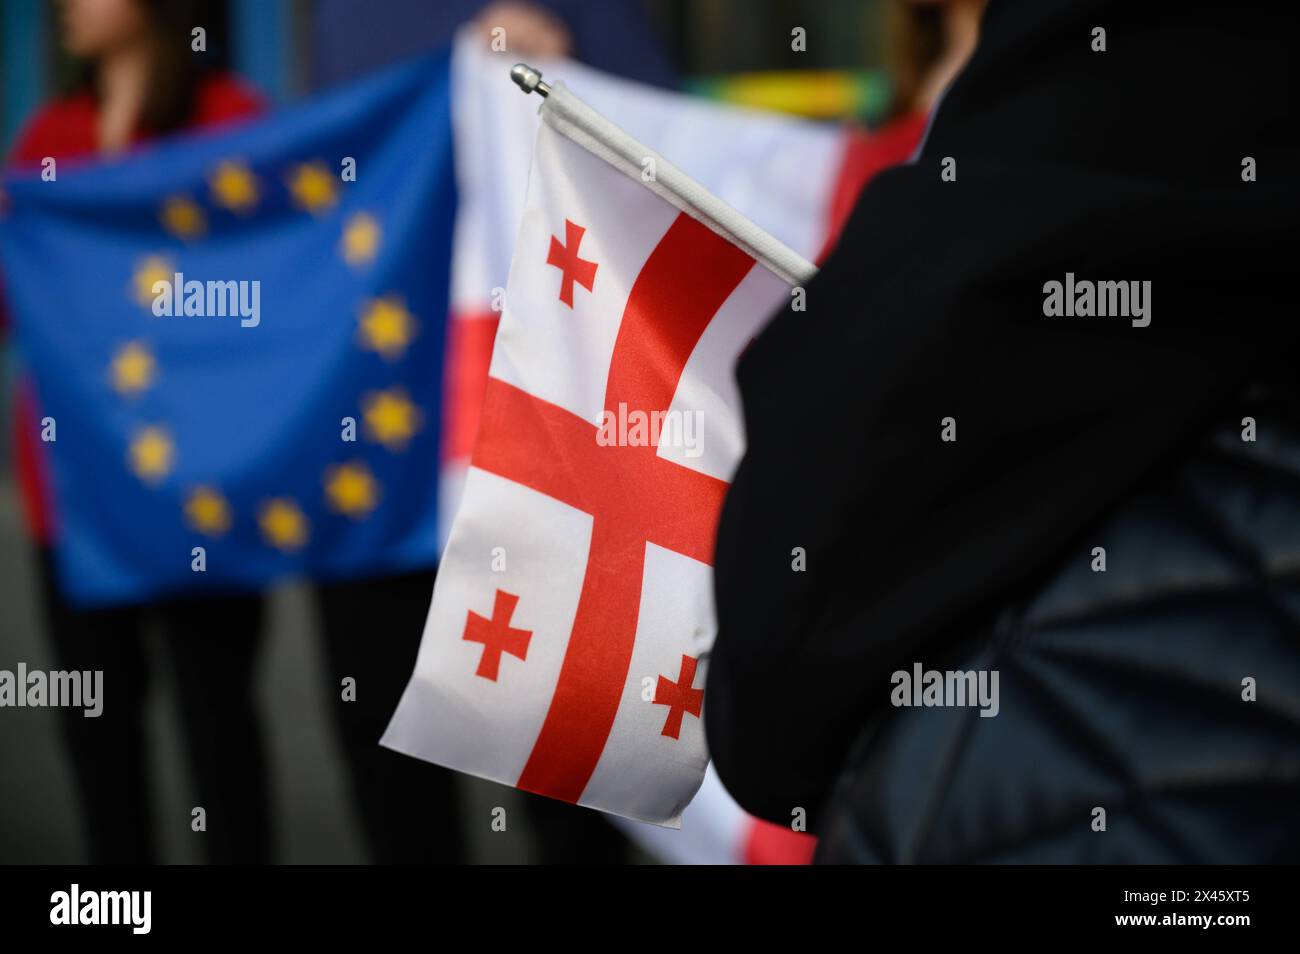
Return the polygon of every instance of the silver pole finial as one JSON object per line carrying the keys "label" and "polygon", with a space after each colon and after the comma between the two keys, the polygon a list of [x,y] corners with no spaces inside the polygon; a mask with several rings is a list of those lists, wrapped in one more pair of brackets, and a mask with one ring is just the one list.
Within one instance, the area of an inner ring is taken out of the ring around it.
{"label": "silver pole finial", "polygon": [[550,86],[541,80],[541,72],[523,63],[517,63],[511,69],[510,74],[511,78],[520,88],[523,93],[527,94],[535,91],[544,97],[550,94]]}

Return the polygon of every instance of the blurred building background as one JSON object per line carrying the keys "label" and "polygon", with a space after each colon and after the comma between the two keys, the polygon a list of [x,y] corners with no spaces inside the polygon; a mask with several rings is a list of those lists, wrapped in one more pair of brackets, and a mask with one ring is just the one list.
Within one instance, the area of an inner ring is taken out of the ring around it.
{"label": "blurred building background", "polygon": [[[822,119],[853,118],[871,124],[883,118],[891,97],[884,67],[889,0],[646,0],[646,9],[686,89],[702,95],[799,112]],[[292,862],[352,862],[364,859],[362,841],[348,799],[344,770],[323,699],[324,671],[310,602],[301,586],[286,586],[274,595],[261,687],[273,776],[279,859]],[[0,713],[0,863],[79,862],[83,852],[68,767],[59,738],[56,711],[49,709],[7,709]],[[212,0],[206,6],[208,55],[246,77],[274,103],[288,103],[311,92],[314,0]],[[70,77],[71,65],[59,49],[55,11],[50,0],[0,1],[0,148],[6,155],[26,118]],[[0,443],[0,668],[13,669],[20,660],[33,669],[52,669],[54,659],[39,630],[30,548],[24,536],[5,432]],[[197,861],[199,855],[188,829],[190,798],[178,728],[171,724],[168,673],[159,671],[150,729],[159,754],[154,770],[159,817],[176,819],[159,837],[164,857],[175,862]],[[530,857],[527,832],[493,836],[484,824],[476,850],[482,860],[519,861]],[[473,810],[510,803],[511,792],[470,780],[465,796]],[[0,378],[0,428],[7,429],[15,359],[4,342]],[[807,30],[806,51],[792,50],[792,29]],[[385,0],[354,0],[360,4],[379,4]]]}

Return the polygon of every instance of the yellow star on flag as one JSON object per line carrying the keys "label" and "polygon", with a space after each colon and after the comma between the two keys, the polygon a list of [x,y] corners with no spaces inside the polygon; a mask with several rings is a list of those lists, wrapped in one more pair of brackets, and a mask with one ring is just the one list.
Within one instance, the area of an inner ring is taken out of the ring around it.
{"label": "yellow star on flag", "polygon": [[379,299],[370,299],[363,304],[359,317],[359,336],[364,349],[378,352],[381,356],[390,361],[399,359],[416,333],[416,322],[399,296],[390,295]]}
{"label": "yellow star on flag", "polygon": [[197,237],[206,230],[206,221],[202,209],[191,199],[185,196],[172,196],[164,202],[160,215],[162,223],[168,232],[182,239],[187,240]]}
{"label": "yellow star on flag", "polygon": [[189,494],[184,505],[184,509],[186,520],[190,527],[198,532],[211,536],[220,536],[229,530],[231,523],[230,507],[223,495],[216,489],[204,485],[193,489]]}
{"label": "yellow star on flag", "polygon": [[345,226],[341,243],[343,256],[347,263],[355,266],[369,263],[374,260],[378,250],[382,233],[377,220],[368,213],[358,212],[351,217]]}
{"label": "yellow star on flag", "polygon": [[287,183],[296,203],[302,208],[314,214],[320,214],[332,208],[338,202],[338,180],[322,162],[310,162],[295,166],[288,178]]}
{"label": "yellow star on flag", "polygon": [[139,430],[131,442],[128,452],[128,463],[132,470],[139,478],[147,483],[157,484],[171,472],[175,453],[175,448],[170,436],[164,429],[156,426],[148,426]]}
{"label": "yellow star on flag", "polygon": [[300,550],[307,543],[309,528],[307,519],[296,503],[290,498],[273,498],[262,505],[259,515],[259,525],[263,536],[269,544],[285,552]]}
{"label": "yellow star on flag", "polygon": [[362,398],[363,420],[363,430],[368,439],[381,444],[391,451],[402,451],[422,425],[420,409],[409,399],[406,391],[399,386],[385,390],[365,393]]}
{"label": "yellow star on flag", "polygon": [[133,341],[121,347],[114,356],[110,368],[110,372],[113,388],[121,395],[132,395],[145,390],[152,385],[156,374],[156,362],[153,355],[142,343]]}
{"label": "yellow star on flag", "polygon": [[245,164],[237,161],[227,160],[220,163],[210,178],[210,185],[213,202],[238,214],[244,214],[251,210],[259,200],[258,180]]}
{"label": "yellow star on flag", "polygon": [[376,507],[380,496],[379,485],[366,465],[360,462],[353,462],[327,468],[324,480],[326,493],[331,509],[353,518],[363,518]]}
{"label": "yellow star on flag", "polygon": [[146,307],[151,306],[156,296],[154,289],[155,283],[162,281],[170,283],[174,280],[175,270],[174,264],[168,259],[158,254],[147,258],[139,264],[132,278],[133,293],[138,303]]}

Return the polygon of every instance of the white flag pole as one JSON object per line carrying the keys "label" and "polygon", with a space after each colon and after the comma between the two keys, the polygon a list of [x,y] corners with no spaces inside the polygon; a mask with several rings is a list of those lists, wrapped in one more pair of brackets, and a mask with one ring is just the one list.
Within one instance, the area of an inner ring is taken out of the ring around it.
{"label": "white flag pole", "polygon": [[813,264],[709,191],[677,167],[639,142],[577,98],[561,82],[551,86],[542,81],[541,72],[521,62],[510,69],[511,78],[524,93],[537,92],[546,99],[540,111],[543,121],[560,133],[651,190],[741,249],[790,285],[803,285],[818,272]]}

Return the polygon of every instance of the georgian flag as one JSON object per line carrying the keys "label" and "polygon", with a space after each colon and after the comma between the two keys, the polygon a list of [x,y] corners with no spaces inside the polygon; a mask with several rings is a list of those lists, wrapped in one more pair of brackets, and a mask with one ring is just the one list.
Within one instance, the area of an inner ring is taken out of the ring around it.
{"label": "georgian flag", "polygon": [[708,655],[715,633],[711,571],[716,523],[729,478],[742,453],[741,411],[731,373],[736,357],[765,321],[813,271],[811,264],[597,114],[557,83],[542,107],[525,202],[464,495],[451,530],[414,674],[381,743],[392,749],[523,789],[636,819],[674,826],[703,778],[708,759],[701,722]]}

